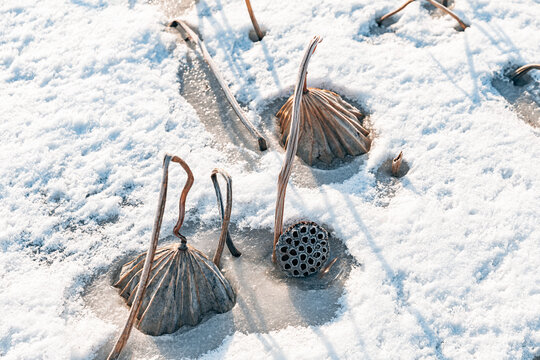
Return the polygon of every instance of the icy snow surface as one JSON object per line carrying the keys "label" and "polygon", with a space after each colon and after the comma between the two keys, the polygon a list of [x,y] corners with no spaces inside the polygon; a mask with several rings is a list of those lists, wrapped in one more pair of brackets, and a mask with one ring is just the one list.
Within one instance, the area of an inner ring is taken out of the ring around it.
{"label": "icy snow surface", "polygon": [[[232,315],[216,315],[191,332],[176,334],[178,341],[149,337],[135,331],[125,355],[148,359],[203,355],[208,358],[531,359],[540,354],[540,134],[538,127],[539,71],[529,73],[531,82],[518,90],[503,77],[508,68],[540,61],[540,6],[537,0],[455,0],[452,9],[472,27],[456,32],[456,22],[417,0],[380,29],[374,20],[402,3],[397,0],[329,0],[275,1],[251,0],[256,16],[268,34],[259,42],[249,41],[250,22],[243,0],[203,0],[168,9],[138,1],[77,0],[67,1],[9,0],[0,2],[0,358],[13,359],[83,359],[103,356],[118,334],[127,310],[110,285],[113,272],[130,256],[147,248],[159,191],[161,156],[167,151],[184,157],[197,178],[188,198],[187,220],[195,244],[208,253],[214,246],[197,238],[218,227],[218,214],[209,174],[216,165],[229,171],[234,183],[233,234],[245,245],[252,235],[260,245],[271,234],[277,177],[283,152],[273,141],[268,152],[259,153],[234,117],[225,114],[220,124],[210,122],[198,104],[190,105],[187,79],[208,76],[195,50],[163,26],[178,12],[196,28],[250,119],[270,137],[274,130],[271,115],[292,91],[302,53],[313,34],[325,37],[310,62],[308,83],[337,92],[366,109],[375,137],[371,151],[335,170],[311,169],[297,161],[287,194],[285,223],[303,218],[328,225],[352,259],[342,291],[314,301],[292,285],[260,283],[269,293],[266,305],[287,299],[286,290],[301,296],[289,301],[315,308],[317,300],[327,301],[328,312],[284,327],[284,322],[259,333],[243,327],[217,338],[208,324],[226,326]],[[161,236],[166,242],[177,215],[177,200],[184,178],[179,166],[171,166],[169,196]],[[245,258],[224,258],[226,274],[234,282],[261,272],[243,270],[253,253],[245,246]],[[400,179],[387,178],[387,161],[402,150],[410,170]],[[249,313],[264,320],[265,313]]]}

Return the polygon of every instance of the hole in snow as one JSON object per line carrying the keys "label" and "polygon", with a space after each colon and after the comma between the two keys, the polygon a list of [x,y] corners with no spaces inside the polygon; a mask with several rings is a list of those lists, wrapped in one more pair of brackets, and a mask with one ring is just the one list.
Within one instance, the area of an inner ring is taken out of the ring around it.
{"label": "hole in snow", "polygon": [[503,72],[492,79],[492,85],[501,95],[507,102],[511,104],[518,117],[534,128],[540,128],[540,70],[532,70],[528,73],[524,75],[514,82],[509,77],[512,72],[519,67],[514,65],[507,68]]}
{"label": "hole in snow", "polygon": [[410,166],[406,159],[406,154],[405,154],[399,171],[396,177],[392,175],[392,162],[393,158],[389,158],[380,165],[375,174],[376,182],[376,192],[377,194],[376,205],[385,207],[389,205],[390,201],[396,194],[401,185],[401,180],[399,179],[406,175],[410,169]]}
{"label": "hole in snow", "polygon": [[[221,346],[224,339],[235,332],[250,333],[266,333],[292,326],[319,326],[332,320],[340,310],[341,306],[339,302],[349,273],[357,264],[348,252],[344,244],[336,239],[331,239],[332,254],[340,259],[325,277],[311,276],[304,278],[288,278],[272,263],[271,258],[273,234],[270,230],[240,230],[231,224],[230,230],[234,243],[242,252],[242,256],[234,259],[226,249],[223,254],[221,269],[236,290],[237,302],[233,309],[227,313],[210,315],[201,323],[194,327],[185,327],[172,334],[161,336],[148,336],[134,329],[123,354],[124,358],[173,358],[198,357]],[[100,276],[89,286],[84,297],[87,308],[104,321],[116,325],[116,330],[98,352],[95,357],[105,359],[128,316],[128,308],[116,289],[111,286],[118,276],[122,265],[138,254],[132,254],[116,262],[107,273]],[[208,256],[212,257],[219,237],[219,229],[210,230],[198,228],[188,223],[183,229],[189,243]],[[160,241],[160,246],[175,240],[171,236]],[[311,270],[308,266],[306,273]]]}
{"label": "hole in snow", "polygon": [[[249,31],[248,35],[249,39],[253,42],[257,42],[262,41],[257,35],[254,29],[252,27]],[[261,31],[263,35],[263,40],[265,35],[266,37],[267,30],[259,24]]]}
{"label": "hole in snow", "polygon": [[[423,1],[421,6],[425,9],[428,10],[431,15],[436,18],[448,15],[447,13],[426,1]],[[441,4],[451,10],[455,7],[455,1],[453,0],[434,0],[437,2]]]}

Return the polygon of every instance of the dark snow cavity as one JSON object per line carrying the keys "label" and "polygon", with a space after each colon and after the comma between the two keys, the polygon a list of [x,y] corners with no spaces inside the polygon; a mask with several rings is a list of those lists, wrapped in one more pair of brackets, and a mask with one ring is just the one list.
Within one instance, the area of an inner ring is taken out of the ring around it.
{"label": "dark snow cavity", "polygon": [[384,207],[388,206],[392,198],[396,195],[397,191],[401,188],[403,179],[402,178],[409,172],[410,168],[409,164],[405,158],[403,160],[396,177],[392,173],[392,158],[389,159],[385,160],[377,170],[375,174],[376,182],[376,188],[377,194],[376,205]]}
{"label": "dark snow cavity", "polygon": [[[262,40],[258,38],[257,34],[253,28],[249,30],[248,35],[249,39],[253,42],[257,42],[262,41]],[[267,29],[260,25],[259,25],[263,34],[263,39],[267,32]]]}
{"label": "dark snow cavity", "polygon": [[[360,266],[348,252],[345,245],[329,231],[330,256],[328,262],[338,256],[338,260],[326,275],[321,278],[316,274],[303,278],[289,278],[272,263],[271,258],[273,236],[269,229],[255,230],[239,229],[233,225],[230,229],[232,238],[242,255],[237,258],[232,257],[225,247],[221,263],[221,270],[233,285],[237,295],[237,303],[231,311],[221,314],[210,314],[198,326],[181,328],[176,333],[159,336],[147,336],[134,329],[123,353],[123,358],[191,358],[198,357],[219,347],[226,337],[236,332],[264,334],[291,326],[299,327],[320,326],[330,321],[339,314],[341,308],[340,300],[351,269]],[[112,265],[108,272],[99,276],[89,287],[84,298],[89,309],[99,317],[117,326],[117,332],[122,328],[128,316],[129,309],[112,284],[118,279],[121,266],[138,254],[131,254]],[[213,229],[189,223],[182,233],[188,238],[189,243],[206,254],[211,258],[215,250],[219,236],[219,224]],[[98,351],[97,358],[105,358],[116,339],[115,335]],[[172,235],[161,240],[160,245],[176,241]],[[271,336],[267,337],[269,351],[275,351]]]}
{"label": "dark snow cavity", "polygon": [[511,104],[517,116],[534,128],[540,128],[540,82],[533,79],[530,74],[526,74],[515,82],[506,77],[496,77],[492,80],[492,84],[497,91]]}
{"label": "dark snow cavity", "polygon": [[[430,14],[434,17],[441,17],[449,14],[447,14],[447,13],[438,8],[427,1],[423,1],[422,3],[422,7],[429,11]],[[434,0],[437,2],[441,4],[451,10],[455,7],[455,2],[452,0]]]}
{"label": "dark snow cavity", "polygon": [[[402,16],[403,12],[407,11],[407,6],[406,8],[386,19],[380,23],[375,22],[370,28],[368,40],[376,45],[382,43],[385,39],[379,37],[387,33],[395,33],[392,26],[398,22]],[[433,18],[439,18],[445,16],[450,16],[449,14],[433,5],[427,1],[421,1],[421,7],[428,11]],[[434,0],[452,10],[455,6],[455,0]],[[378,19],[386,14],[402,5],[402,3],[392,8],[377,14],[376,19]],[[457,31],[463,31],[463,28],[456,22],[454,29]],[[357,36],[357,40],[361,38],[361,36]]]}

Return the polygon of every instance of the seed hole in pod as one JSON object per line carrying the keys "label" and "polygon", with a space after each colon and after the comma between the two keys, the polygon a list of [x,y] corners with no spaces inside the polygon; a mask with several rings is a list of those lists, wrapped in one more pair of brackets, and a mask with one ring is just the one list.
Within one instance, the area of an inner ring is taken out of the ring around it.
{"label": "seed hole in pod", "polygon": [[323,239],[324,235],[322,233],[318,233],[320,234],[317,234],[317,238],[319,239]]}
{"label": "seed hole in pod", "polygon": [[316,252],[312,255],[316,258],[318,258],[322,255],[321,254],[320,252]]}
{"label": "seed hole in pod", "polygon": [[324,261],[326,260],[326,257],[324,256],[322,256],[321,260]]}
{"label": "seed hole in pod", "polygon": [[313,258],[309,258],[308,261],[309,264],[312,265],[313,265],[314,261]]}
{"label": "seed hole in pod", "polygon": [[316,265],[318,267],[320,267],[321,263],[319,262],[317,262]]}
{"label": "seed hole in pod", "polygon": [[289,244],[290,245],[292,241],[290,238],[286,238],[286,240],[285,240],[287,244]]}
{"label": "seed hole in pod", "polygon": [[297,231],[293,231],[292,233],[293,237],[298,237],[298,232]]}
{"label": "seed hole in pod", "polygon": [[307,227],[306,226],[302,226],[300,229],[301,234],[302,233],[306,233],[307,231]]}
{"label": "seed hole in pod", "polygon": [[291,268],[291,265],[289,264],[285,264],[284,267],[287,271],[288,270]]}
{"label": "seed hole in pod", "polygon": [[316,271],[314,268],[310,268],[309,271],[313,273]]}
{"label": "seed hole in pod", "polygon": [[300,265],[301,270],[305,270],[307,267],[307,265],[303,263],[303,264]]}
{"label": "seed hole in pod", "polygon": [[311,238],[310,240],[311,244],[315,244],[316,240],[315,238]]}
{"label": "seed hole in pod", "polygon": [[281,252],[286,253],[288,248],[286,247],[281,247],[280,250]]}
{"label": "seed hole in pod", "polygon": [[309,275],[308,272],[304,272],[303,275],[304,276],[308,276]]}
{"label": "seed hole in pod", "polygon": [[299,240],[295,240],[294,242],[294,246],[298,246],[300,243],[300,241]]}
{"label": "seed hole in pod", "polygon": [[297,266],[298,264],[298,259],[293,259],[291,262],[293,266]]}
{"label": "seed hole in pod", "polygon": [[303,237],[302,238],[302,242],[307,243],[308,242],[308,238],[309,237],[305,236]]}
{"label": "seed hole in pod", "polygon": [[325,249],[324,247],[322,250],[323,253],[326,253],[327,251],[326,247]]}
{"label": "seed hole in pod", "polygon": [[307,260],[306,259],[306,255],[305,254],[301,254],[300,256],[300,260],[303,261]]}
{"label": "seed hole in pod", "polygon": [[298,276],[299,274],[298,270],[294,270],[293,273],[295,276]]}
{"label": "seed hole in pod", "polygon": [[321,247],[320,243],[319,245],[318,243],[315,247],[316,250],[319,250]]}
{"label": "seed hole in pod", "polygon": [[313,252],[313,248],[310,246],[308,246],[306,250],[308,254],[311,254]]}
{"label": "seed hole in pod", "polygon": [[310,233],[313,235],[316,233],[316,229],[314,227],[310,229]]}
{"label": "seed hole in pod", "polygon": [[297,255],[297,251],[295,249],[291,249],[289,252],[289,253],[291,256],[295,256]]}
{"label": "seed hole in pod", "polygon": [[281,259],[283,260],[281,261],[286,261],[290,258],[289,257],[288,255],[283,255]]}
{"label": "seed hole in pod", "polygon": [[319,243],[323,246],[324,246],[328,243],[326,241],[322,241]]}
{"label": "seed hole in pod", "polygon": [[299,246],[298,249],[300,251],[304,251],[304,246]]}

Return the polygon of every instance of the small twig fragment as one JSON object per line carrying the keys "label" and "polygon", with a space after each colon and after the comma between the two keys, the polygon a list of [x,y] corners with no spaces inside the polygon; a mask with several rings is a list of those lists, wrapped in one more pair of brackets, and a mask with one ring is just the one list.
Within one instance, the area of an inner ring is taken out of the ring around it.
{"label": "small twig fragment", "polygon": [[337,261],[339,258],[336,257],[327,265],[322,269],[321,270],[319,274],[319,278],[322,278],[329,273],[330,270]]}
{"label": "small twig fragment", "polygon": [[398,177],[399,171],[402,163],[403,157],[403,152],[401,151],[398,155],[398,156],[393,159],[392,162],[392,167],[391,171],[393,176]]}

